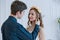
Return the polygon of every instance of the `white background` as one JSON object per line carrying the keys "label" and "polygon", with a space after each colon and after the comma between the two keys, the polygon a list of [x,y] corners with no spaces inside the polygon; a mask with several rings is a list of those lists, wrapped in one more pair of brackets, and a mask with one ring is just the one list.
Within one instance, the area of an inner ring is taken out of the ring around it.
{"label": "white background", "polygon": [[[42,14],[44,26],[44,30],[45,34],[44,32],[46,40],[60,40],[58,36],[58,30],[59,24],[58,26],[57,18],[59,18],[60,16],[60,0],[20,0],[24,2],[25,2],[28,8],[24,14],[25,14],[21,20],[18,20],[18,22],[22,24],[22,26],[23,24],[26,29],[27,25],[28,17],[27,19],[28,15],[27,17],[29,11],[29,7],[30,8],[33,6],[37,6],[39,9],[40,12],[40,9]],[[10,14],[10,6],[12,2],[13,1],[15,0],[0,0],[0,40],[2,40],[1,27],[2,23],[7,19]]]}

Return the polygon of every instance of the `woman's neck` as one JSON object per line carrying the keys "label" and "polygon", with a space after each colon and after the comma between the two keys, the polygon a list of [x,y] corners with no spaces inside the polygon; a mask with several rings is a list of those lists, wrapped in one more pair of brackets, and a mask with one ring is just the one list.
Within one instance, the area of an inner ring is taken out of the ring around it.
{"label": "woman's neck", "polygon": [[30,24],[34,27],[35,27],[36,22],[35,21]]}

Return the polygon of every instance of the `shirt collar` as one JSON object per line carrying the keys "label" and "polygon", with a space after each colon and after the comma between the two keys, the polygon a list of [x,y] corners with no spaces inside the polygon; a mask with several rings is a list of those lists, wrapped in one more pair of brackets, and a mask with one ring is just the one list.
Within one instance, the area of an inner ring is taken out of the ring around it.
{"label": "shirt collar", "polygon": [[16,22],[17,22],[17,19],[15,17],[11,16],[9,16],[9,18]]}

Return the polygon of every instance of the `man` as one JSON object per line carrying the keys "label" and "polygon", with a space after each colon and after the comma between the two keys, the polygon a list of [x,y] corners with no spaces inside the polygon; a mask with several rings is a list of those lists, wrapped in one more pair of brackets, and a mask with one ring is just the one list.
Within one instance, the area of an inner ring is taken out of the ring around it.
{"label": "man", "polygon": [[[17,23],[17,19],[19,19],[23,16],[23,12],[26,8],[27,10],[27,8],[26,4],[20,1],[14,1],[11,5],[11,14],[8,18],[3,24],[1,29],[2,33],[2,36],[3,40],[35,40],[35,39],[38,34],[39,28],[35,27],[34,31],[31,33],[28,32],[21,24]],[[35,29],[36,29],[36,30],[35,31]]]}

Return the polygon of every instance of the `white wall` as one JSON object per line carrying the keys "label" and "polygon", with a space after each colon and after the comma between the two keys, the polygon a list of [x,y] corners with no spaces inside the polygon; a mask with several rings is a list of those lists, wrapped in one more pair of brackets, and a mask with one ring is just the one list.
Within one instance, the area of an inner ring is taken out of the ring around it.
{"label": "white wall", "polygon": [[[4,20],[6,11],[5,13],[5,11],[6,5],[3,5],[7,3],[6,2],[2,0],[0,0],[0,40],[2,40],[1,29],[1,24]],[[3,15],[2,16],[2,14],[3,14]]]}
{"label": "white wall", "polygon": [[[41,12],[42,12],[43,22],[44,23],[44,32],[45,32],[45,37],[46,37],[46,40],[60,40],[58,39],[58,23],[57,23],[57,18],[60,17],[60,0],[20,0],[26,3],[28,7],[28,9],[26,10],[25,14],[21,20],[18,20],[19,23],[23,24],[26,29],[26,24],[28,24],[26,23],[27,21],[29,19],[27,18],[28,12],[30,7],[32,7],[32,6],[37,6],[38,8],[41,9]],[[13,0],[0,0],[0,5],[1,7],[0,8],[1,13],[0,13],[0,26],[1,26],[2,23],[8,18],[9,15],[10,15],[10,6]],[[0,40],[2,40],[1,33],[0,33]],[[43,16],[44,16],[44,17]],[[1,27],[0,27],[1,28]],[[1,32],[1,31],[0,31]]]}

